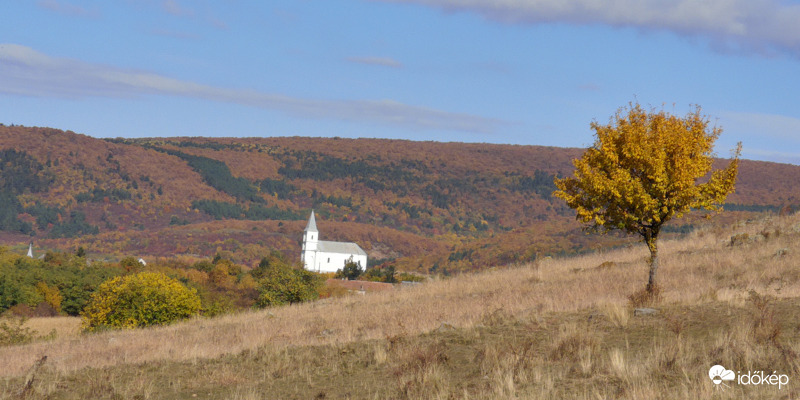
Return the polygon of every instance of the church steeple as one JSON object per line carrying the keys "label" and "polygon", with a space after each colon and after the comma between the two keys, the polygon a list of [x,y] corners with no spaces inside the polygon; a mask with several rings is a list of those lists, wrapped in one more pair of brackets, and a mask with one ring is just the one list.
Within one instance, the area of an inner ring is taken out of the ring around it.
{"label": "church steeple", "polygon": [[314,211],[313,209],[307,225],[304,231],[303,240],[303,244],[301,258],[306,269],[313,269],[316,264],[316,254],[318,249],[319,231],[317,230]]}
{"label": "church steeple", "polygon": [[318,232],[316,225],[314,211],[312,210],[308,223],[305,229],[305,232]]}
{"label": "church steeple", "polygon": [[29,245],[29,248],[27,253],[27,257],[31,258],[35,257],[33,255],[32,245],[32,241]]}

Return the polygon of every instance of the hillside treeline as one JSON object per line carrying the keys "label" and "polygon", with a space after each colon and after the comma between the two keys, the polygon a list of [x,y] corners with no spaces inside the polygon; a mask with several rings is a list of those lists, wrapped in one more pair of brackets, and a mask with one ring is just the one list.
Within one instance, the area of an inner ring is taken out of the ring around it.
{"label": "hillside treeline", "polygon": [[[0,237],[14,245],[34,239],[46,247],[64,250],[82,246],[99,258],[118,259],[126,255],[214,257],[220,251],[228,252],[231,260],[253,268],[262,254],[276,248],[292,258],[299,257],[301,231],[311,209],[316,211],[324,240],[356,241],[369,252],[373,265],[391,265],[401,270],[444,274],[530,260],[538,257],[579,252],[599,246],[623,243],[625,239],[586,237],[563,202],[552,198],[553,178],[572,173],[571,161],[581,150],[531,146],[420,142],[375,139],[247,138],[96,139],[55,129],[0,126],[0,198],[5,206],[0,211]],[[800,167],[772,163],[742,162],[737,192],[728,199],[735,213],[751,213],[776,210],[800,204]],[[688,232],[695,222],[690,221],[669,229],[675,232]]]}
{"label": "hillside treeline", "polygon": [[80,248],[74,253],[48,252],[38,260],[14,253],[6,248],[0,247],[0,314],[7,312],[25,317],[65,315],[76,316],[82,315],[97,289],[104,283],[118,277],[132,276],[144,272],[155,272],[176,280],[199,295],[200,301],[200,313],[206,316],[255,307],[267,307],[312,300],[332,295],[324,285],[325,276],[303,270],[296,262],[292,262],[280,252],[273,251],[263,256],[255,268],[239,265],[219,255],[210,260],[191,261],[172,258],[143,263],[133,257],[126,257],[117,262],[101,262],[88,259],[84,250]]}

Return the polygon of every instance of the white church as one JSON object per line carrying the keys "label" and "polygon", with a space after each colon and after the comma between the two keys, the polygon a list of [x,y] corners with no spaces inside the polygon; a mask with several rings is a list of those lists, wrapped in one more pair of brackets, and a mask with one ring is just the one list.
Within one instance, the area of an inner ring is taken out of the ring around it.
{"label": "white church", "polygon": [[351,260],[365,269],[367,265],[367,253],[355,243],[349,242],[342,242],[324,241],[320,240],[319,232],[316,226],[315,215],[313,209],[310,218],[304,231],[303,244],[301,257],[305,269],[316,272],[335,272],[344,267],[345,263]]}

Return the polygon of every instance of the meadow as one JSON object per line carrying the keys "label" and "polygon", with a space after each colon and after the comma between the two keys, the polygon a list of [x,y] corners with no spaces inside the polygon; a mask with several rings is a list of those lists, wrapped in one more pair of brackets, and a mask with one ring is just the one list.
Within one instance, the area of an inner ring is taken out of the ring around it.
{"label": "meadow", "polygon": [[[647,250],[643,244],[566,258],[547,258],[530,263],[457,276],[391,292],[372,293],[203,319],[199,318],[164,327],[81,334],[76,318],[34,319],[27,322],[43,336],[56,329],[55,338],[0,348],[0,399],[19,398],[31,367],[46,354],[47,360],[37,372],[25,398],[69,399],[76,398],[141,399],[183,398],[248,399],[428,398],[432,399],[555,398],[598,399],[797,398],[800,394],[800,221],[800,215],[771,216],[723,227],[700,228],[680,239],[661,241],[660,298],[653,306],[655,315],[635,315],[631,295],[643,288],[647,278]],[[760,371],[789,375],[789,383],[780,388],[774,385],[714,384],[708,376],[709,367],[718,364],[737,372]]]}

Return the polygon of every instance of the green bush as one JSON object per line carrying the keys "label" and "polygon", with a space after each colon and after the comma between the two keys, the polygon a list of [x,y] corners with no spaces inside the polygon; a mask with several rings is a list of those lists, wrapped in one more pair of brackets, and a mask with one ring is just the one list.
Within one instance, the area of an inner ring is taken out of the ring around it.
{"label": "green bush", "polygon": [[335,278],[339,279],[356,280],[364,273],[364,270],[359,263],[354,262],[351,257],[345,264],[343,268],[338,270],[336,273]]}
{"label": "green bush", "polygon": [[106,328],[132,328],[168,324],[198,314],[201,306],[200,298],[194,289],[189,289],[179,282],[161,273],[142,272],[137,274],[121,277],[117,277],[103,283],[92,296],[91,300],[82,313],[84,329],[90,331]]}
{"label": "green bush", "polygon": [[258,291],[259,295],[255,306],[262,307],[277,306],[314,300],[318,298],[324,283],[324,279],[321,275],[302,269],[295,268],[279,260],[273,260],[265,266],[259,268]]}
{"label": "green bush", "polygon": [[26,305],[33,309],[43,302],[49,302],[53,308],[72,316],[78,316],[89,300],[92,294],[103,282],[124,272],[115,265],[106,265],[102,263],[86,264],[86,259],[67,253],[47,252],[43,260],[33,259],[17,254],[5,252],[0,247],[0,313],[18,305]]}
{"label": "green bush", "polygon": [[398,282],[395,276],[396,272],[395,268],[392,264],[388,266],[380,267],[373,267],[366,270],[360,277],[361,280],[374,281],[379,282],[392,283],[396,283]]}
{"label": "green bush", "polygon": [[24,326],[27,318],[11,316],[9,315],[0,317],[0,347],[5,346],[29,343],[36,338],[36,332]]}

